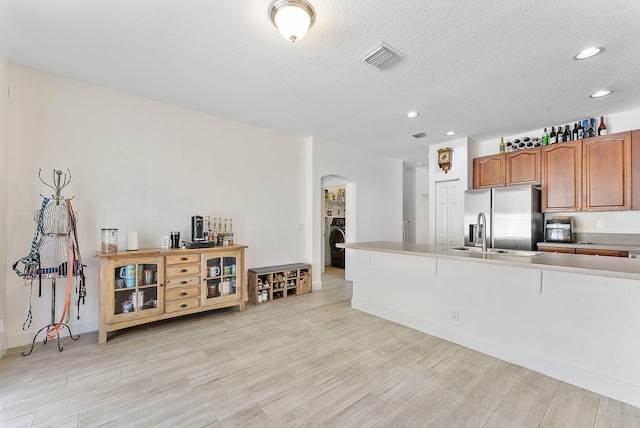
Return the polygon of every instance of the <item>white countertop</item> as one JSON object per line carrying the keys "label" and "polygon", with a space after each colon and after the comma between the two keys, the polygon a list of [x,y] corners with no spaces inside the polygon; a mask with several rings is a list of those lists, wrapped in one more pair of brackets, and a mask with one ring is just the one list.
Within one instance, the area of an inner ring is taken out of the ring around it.
{"label": "white countertop", "polygon": [[444,247],[432,245],[378,241],[370,242],[337,244],[337,246],[349,249],[383,252],[472,262],[498,264],[507,266],[546,270],[633,280],[640,280],[640,260],[619,257],[550,253],[545,253],[531,257],[508,255],[452,251]]}

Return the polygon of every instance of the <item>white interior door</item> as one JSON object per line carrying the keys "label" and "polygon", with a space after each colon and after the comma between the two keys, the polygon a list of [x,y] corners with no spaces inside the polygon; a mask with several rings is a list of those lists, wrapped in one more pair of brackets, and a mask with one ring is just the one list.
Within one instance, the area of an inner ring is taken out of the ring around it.
{"label": "white interior door", "polygon": [[463,245],[462,228],[462,210],[461,212],[462,203],[461,199],[464,192],[460,185],[459,180],[451,180],[453,181],[436,182],[436,193],[437,197],[436,204],[436,244],[446,246],[459,245]]}

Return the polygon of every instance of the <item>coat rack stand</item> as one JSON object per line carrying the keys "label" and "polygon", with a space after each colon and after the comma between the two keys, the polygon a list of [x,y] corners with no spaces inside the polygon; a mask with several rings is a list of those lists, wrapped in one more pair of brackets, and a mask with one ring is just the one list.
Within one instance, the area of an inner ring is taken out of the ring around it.
{"label": "coat rack stand", "polygon": [[[39,238],[32,247],[32,253],[37,254],[38,264],[31,269],[29,278],[33,281],[37,280],[39,285],[39,296],[41,296],[42,281],[47,279],[51,280],[51,314],[50,323],[42,328],[35,334],[29,351],[23,352],[23,357],[32,354],[38,335],[45,330],[44,345],[50,339],[57,338],[58,351],[64,350],[60,343],[60,330],[66,327],[72,340],[79,340],[79,335],[74,336],[68,324],[62,320],[56,321],[56,282],[58,278],[75,277],[77,282],[82,277],[82,282],[80,287],[81,298],[84,298],[84,279],[80,254],[77,245],[77,237],[75,228],[77,214],[71,210],[70,199],[61,196],[62,189],[70,183],[71,179],[70,171],[62,177],[63,172],[59,170],[53,172],[53,186],[46,183],[39,174],[40,180],[57,192],[50,198],[44,197],[42,208],[34,213],[39,233]],[[65,305],[69,309],[71,305],[69,300]],[[74,256],[73,260],[69,260],[71,251]]]}

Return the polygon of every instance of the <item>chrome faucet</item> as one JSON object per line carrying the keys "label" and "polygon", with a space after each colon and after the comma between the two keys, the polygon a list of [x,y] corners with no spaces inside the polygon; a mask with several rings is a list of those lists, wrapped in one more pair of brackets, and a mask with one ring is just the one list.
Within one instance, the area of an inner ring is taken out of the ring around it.
{"label": "chrome faucet", "polygon": [[[482,240],[481,244],[483,253],[487,251],[486,230],[486,218],[485,213],[481,212],[478,214],[476,228],[477,233],[476,240],[476,246],[480,246],[478,242],[480,239],[480,235],[482,235]],[[480,227],[482,222],[482,228]]]}

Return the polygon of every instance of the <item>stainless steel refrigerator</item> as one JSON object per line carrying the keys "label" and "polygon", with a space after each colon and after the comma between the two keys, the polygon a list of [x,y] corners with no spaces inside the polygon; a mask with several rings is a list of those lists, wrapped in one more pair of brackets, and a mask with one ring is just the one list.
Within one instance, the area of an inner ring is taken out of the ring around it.
{"label": "stainless steel refrigerator", "polygon": [[541,197],[540,188],[535,186],[509,186],[491,189],[470,190],[465,192],[465,213],[464,217],[465,245],[472,246],[476,244],[476,228],[478,215],[481,211],[485,214],[487,222],[487,244],[493,248],[533,250],[537,250],[537,243],[543,241],[544,227],[544,220],[541,211]]}

